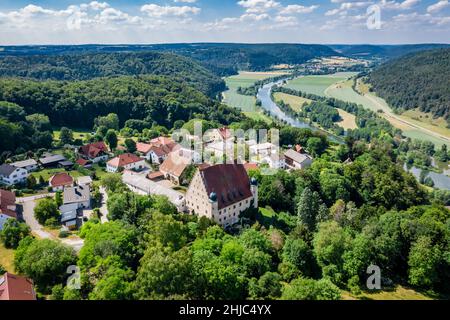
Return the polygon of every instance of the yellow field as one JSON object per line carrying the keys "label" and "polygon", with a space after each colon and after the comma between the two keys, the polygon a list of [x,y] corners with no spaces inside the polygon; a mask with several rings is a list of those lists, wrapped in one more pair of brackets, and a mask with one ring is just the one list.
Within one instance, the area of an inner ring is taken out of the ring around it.
{"label": "yellow field", "polygon": [[9,272],[14,273],[14,250],[5,248],[3,244],[4,243],[0,243],[0,265],[1,265]]}
{"label": "yellow field", "polygon": [[397,286],[394,291],[382,291],[374,293],[370,293],[364,292],[359,296],[355,296],[350,293],[346,291],[342,292],[342,299],[345,300],[431,300],[433,299],[423,294],[411,289],[401,286]]}
{"label": "yellow field", "polygon": [[276,92],[274,95],[276,101],[282,101],[287,104],[289,104],[294,111],[299,112],[304,104],[305,103],[309,104],[313,101],[312,100],[301,97],[296,96],[287,94],[286,93]]}
{"label": "yellow field", "polygon": [[353,115],[343,110],[338,108],[337,110],[338,110],[340,116],[343,120],[342,121],[337,123],[339,126],[346,130],[352,129],[357,129],[358,127],[356,123],[356,116]]}

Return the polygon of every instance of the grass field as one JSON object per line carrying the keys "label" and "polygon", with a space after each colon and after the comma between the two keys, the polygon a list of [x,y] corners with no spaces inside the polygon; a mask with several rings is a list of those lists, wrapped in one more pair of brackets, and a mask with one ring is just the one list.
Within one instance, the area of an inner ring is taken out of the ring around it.
{"label": "grass field", "polygon": [[[86,136],[86,135],[91,133],[92,131],[92,130],[81,128],[79,129],[72,129],[74,139],[79,139],[83,140]],[[60,134],[60,129],[55,129],[53,130],[54,138],[55,140],[59,140]]]}
{"label": "grass field", "polygon": [[301,97],[296,96],[287,94],[286,93],[276,92],[274,95],[276,101],[284,101],[284,103],[289,104],[292,109],[297,112],[301,111],[301,109],[304,103],[308,104],[312,102],[312,100]]}
{"label": "grass field", "polygon": [[[431,123],[429,123],[420,120],[420,114],[411,112],[405,115],[396,115],[385,101],[372,93],[369,93],[362,95],[354,91],[352,87],[353,81],[350,80],[333,84],[325,90],[326,95],[341,100],[356,103],[362,105],[366,108],[376,112],[382,109],[383,113],[381,115],[387,119],[393,126],[401,130],[405,136],[414,139],[425,140],[433,142],[438,147],[445,143],[449,145],[450,134],[450,130],[442,126],[442,119],[439,126]],[[357,89],[363,92],[368,92],[368,87],[360,82]]]}
{"label": "grass field", "polygon": [[423,294],[412,289],[406,288],[402,286],[398,286],[392,291],[381,291],[374,293],[363,292],[360,296],[355,296],[350,293],[346,291],[342,291],[342,299],[345,300],[431,300],[433,299]]}
{"label": "grass field", "polygon": [[357,129],[358,127],[356,123],[356,116],[353,115],[343,110],[338,108],[337,110],[338,110],[340,116],[343,120],[342,121],[337,123],[339,126],[346,130],[353,129]]}
{"label": "grass field", "polygon": [[290,81],[286,85],[286,87],[296,90],[317,95],[324,96],[327,88],[336,83],[343,81],[352,77],[358,73],[350,72],[343,72],[330,75],[310,76],[300,77]]}
{"label": "grass field", "polygon": [[0,243],[0,265],[1,265],[9,272],[14,273],[14,250],[5,248],[3,244],[4,243]]}

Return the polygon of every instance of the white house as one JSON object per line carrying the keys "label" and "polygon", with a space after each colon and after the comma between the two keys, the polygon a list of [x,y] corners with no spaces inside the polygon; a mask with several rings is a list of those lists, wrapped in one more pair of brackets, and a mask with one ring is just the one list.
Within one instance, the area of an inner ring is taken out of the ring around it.
{"label": "white house", "polygon": [[49,185],[55,193],[57,191],[62,191],[67,187],[72,187],[74,183],[74,179],[68,174],[64,172],[60,173],[58,173],[52,176],[49,180]]}
{"label": "white house", "polygon": [[261,163],[265,163],[268,164],[271,169],[284,169],[285,167],[285,160],[284,156],[275,153],[267,156],[262,159]]}
{"label": "white house", "polygon": [[284,154],[286,168],[295,170],[302,169],[309,167],[312,163],[313,159],[310,155],[306,154],[302,154],[297,152],[292,149],[288,149]]}
{"label": "white house", "polygon": [[6,185],[13,185],[22,184],[26,182],[27,178],[29,175],[28,171],[26,169],[20,168],[8,164],[4,164],[0,166],[0,182],[1,182]]}
{"label": "white house", "polygon": [[63,198],[63,205],[66,205],[77,204],[78,208],[83,209],[90,208],[91,202],[91,197],[90,190],[89,186],[83,185],[85,186],[82,186],[68,187],[64,189]]}
{"label": "white house", "polygon": [[122,154],[107,162],[106,168],[107,172],[114,173],[118,172],[122,170],[141,170],[145,168],[145,160],[133,154],[129,153],[124,153],[126,154]]}
{"label": "white house", "polygon": [[11,165],[18,168],[22,168],[26,170],[27,170],[28,173],[35,171],[38,169],[38,164],[36,160],[32,159],[26,159],[28,160],[18,161],[11,164]]}

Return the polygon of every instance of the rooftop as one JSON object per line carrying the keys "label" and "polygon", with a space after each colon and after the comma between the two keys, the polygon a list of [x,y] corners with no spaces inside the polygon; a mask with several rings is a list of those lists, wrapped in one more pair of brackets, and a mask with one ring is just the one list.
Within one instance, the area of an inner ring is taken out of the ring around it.
{"label": "rooftop", "polygon": [[65,188],[63,196],[63,203],[66,204],[81,202],[85,202],[90,200],[90,191],[89,187],[85,186],[75,186],[77,187],[73,187]]}
{"label": "rooftop", "polygon": [[109,161],[108,164],[110,166],[120,168],[118,167],[123,167],[130,164],[138,162],[143,161],[143,159],[133,154],[129,153],[125,153],[118,156]]}
{"label": "rooftop", "polygon": [[0,213],[2,213],[12,217],[16,217],[16,211],[11,209],[13,208],[11,207],[15,207],[16,197],[14,193],[6,190],[0,189]]}
{"label": "rooftop", "polygon": [[0,278],[0,300],[36,300],[36,295],[34,290],[32,281],[30,279],[12,274],[7,272]]}
{"label": "rooftop", "polygon": [[67,160],[66,159],[64,156],[60,155],[49,155],[44,157],[43,157],[39,159],[39,162],[42,164],[47,164],[59,162]]}
{"label": "rooftop", "polygon": [[12,165],[16,167],[23,168],[30,166],[32,166],[37,165],[37,161],[33,159],[26,159],[28,160],[18,161],[11,164]]}
{"label": "rooftop", "polygon": [[82,146],[79,149],[79,153],[87,157],[91,158],[95,158],[101,154],[104,153],[108,152],[108,149],[106,145],[103,141],[98,141],[100,142],[97,142]]}
{"label": "rooftop", "polygon": [[9,164],[3,164],[1,165],[0,166],[0,176],[4,176],[8,177],[10,175],[17,169],[16,167]]}
{"label": "rooftop", "polygon": [[199,168],[199,173],[204,183],[208,195],[214,192],[217,196],[219,210],[229,206],[248,198],[253,197],[250,188],[250,181],[244,165],[240,164],[220,164],[212,166]]}
{"label": "rooftop", "polygon": [[311,160],[313,158],[307,154],[302,154],[292,149],[288,149],[284,154],[285,158],[289,158],[298,163],[302,163],[307,160]]}
{"label": "rooftop", "polygon": [[70,185],[73,184],[74,181],[72,177],[68,174],[63,172],[64,173],[58,173],[52,176],[49,180],[49,185],[53,187],[57,187]]}

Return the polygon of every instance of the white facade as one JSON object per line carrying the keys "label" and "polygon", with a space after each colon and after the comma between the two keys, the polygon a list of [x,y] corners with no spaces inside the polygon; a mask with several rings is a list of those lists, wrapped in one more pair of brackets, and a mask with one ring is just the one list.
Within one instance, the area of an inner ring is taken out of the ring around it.
{"label": "white facade", "polygon": [[106,161],[110,158],[109,157],[108,155],[105,155],[97,157],[88,159],[93,163],[105,162]]}
{"label": "white facade", "polygon": [[186,195],[186,205],[190,214],[195,214],[200,217],[204,216],[215,221],[215,222],[223,227],[229,227],[239,222],[239,217],[240,213],[249,208],[252,204],[256,208],[258,205],[258,187],[253,185],[251,187],[252,196],[228,206],[220,209],[218,207],[218,202],[210,199],[203,181],[198,171],[193,178]]}
{"label": "white facade", "polygon": [[0,181],[7,185],[13,185],[25,183],[29,174],[27,170],[22,168],[14,168],[16,169],[7,176],[0,176]]}
{"label": "white facade", "polygon": [[[122,168],[125,170],[141,170],[145,168],[145,160],[140,160],[142,161],[139,161],[124,165]],[[106,171],[111,173],[115,173],[119,172],[120,168],[116,166],[111,165],[108,163],[106,167]]]}

